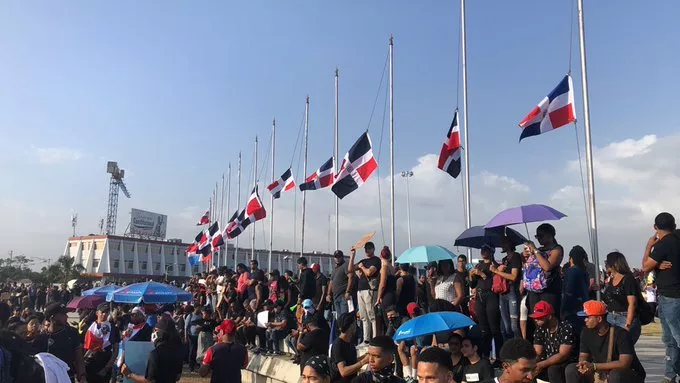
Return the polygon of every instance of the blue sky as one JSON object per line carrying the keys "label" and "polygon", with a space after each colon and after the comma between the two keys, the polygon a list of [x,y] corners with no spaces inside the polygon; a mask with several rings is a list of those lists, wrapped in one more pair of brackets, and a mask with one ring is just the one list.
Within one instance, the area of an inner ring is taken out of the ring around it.
{"label": "blue sky", "polygon": [[[456,105],[459,8],[458,1],[236,2],[125,1],[121,2],[21,2],[5,2],[0,7],[0,162],[5,187],[0,189],[1,253],[12,248],[42,256],[59,253],[70,230],[68,217],[72,208],[81,214],[81,232],[95,232],[97,219],[105,214],[107,191],[106,160],[116,160],[126,170],[133,201],[121,201],[119,231],[130,206],[169,214],[169,233],[190,239],[188,224],[176,217],[205,209],[213,185],[242,149],[244,157],[244,194],[252,157],[254,135],[260,135],[260,159],[264,158],[272,117],[277,118],[277,172],[283,172],[291,159],[307,93],[311,98],[309,169],[314,169],[331,155],[333,118],[333,71],[338,65],[341,72],[340,108],[341,154],[366,128],[387,53],[389,33],[395,37],[395,161],[397,170],[413,168],[421,156],[438,151]],[[549,177],[576,158],[573,127],[518,143],[517,123],[560,79],[568,69],[571,1],[468,1],[468,30],[470,154],[472,175],[486,171],[531,185],[531,194],[522,202],[549,202],[549,195],[562,185]],[[680,3],[670,0],[644,3],[585,1],[593,142],[596,147],[653,134],[661,137],[677,133],[677,120],[672,115],[677,98],[680,30],[674,16],[680,14]],[[574,17],[573,72],[578,116],[582,116],[576,21]],[[383,103],[380,99],[370,131],[376,147],[381,133]],[[382,176],[388,174],[386,137],[381,162]],[[26,233],[50,233],[37,244]]]}

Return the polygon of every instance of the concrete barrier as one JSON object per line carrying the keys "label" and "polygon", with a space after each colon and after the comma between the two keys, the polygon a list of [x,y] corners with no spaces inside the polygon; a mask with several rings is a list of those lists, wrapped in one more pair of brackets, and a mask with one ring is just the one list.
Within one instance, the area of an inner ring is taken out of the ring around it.
{"label": "concrete barrier", "polygon": [[295,383],[300,381],[300,366],[290,361],[290,356],[270,356],[256,355],[249,351],[249,363],[245,370],[242,370],[242,381],[245,383]]}

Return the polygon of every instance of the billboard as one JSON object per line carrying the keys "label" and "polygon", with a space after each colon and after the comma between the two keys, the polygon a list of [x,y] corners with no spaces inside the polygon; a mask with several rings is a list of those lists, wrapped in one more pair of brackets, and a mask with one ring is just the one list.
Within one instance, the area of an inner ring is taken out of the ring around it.
{"label": "billboard", "polygon": [[167,226],[167,216],[165,215],[159,214],[132,208],[131,213],[130,234],[165,239]]}

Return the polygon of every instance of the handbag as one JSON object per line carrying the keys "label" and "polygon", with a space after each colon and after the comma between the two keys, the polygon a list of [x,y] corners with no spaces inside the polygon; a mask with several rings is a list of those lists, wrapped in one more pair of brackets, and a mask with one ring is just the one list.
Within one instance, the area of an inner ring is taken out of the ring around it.
{"label": "handbag", "polygon": [[[606,362],[607,363],[611,362],[612,360],[614,341],[614,326],[610,326],[609,334],[608,351]],[[600,371],[596,371],[594,375],[594,383],[608,383],[608,372]]]}

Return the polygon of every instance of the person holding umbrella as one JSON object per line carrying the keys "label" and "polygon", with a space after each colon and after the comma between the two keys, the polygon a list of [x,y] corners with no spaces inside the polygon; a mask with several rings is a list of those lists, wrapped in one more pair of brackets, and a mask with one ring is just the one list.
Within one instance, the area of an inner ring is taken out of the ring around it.
{"label": "person holding umbrella", "polygon": [[555,314],[558,318],[560,314],[561,293],[562,283],[560,272],[560,266],[562,262],[564,251],[562,246],[557,243],[556,238],[556,230],[551,224],[545,223],[537,227],[535,237],[541,246],[537,249],[532,241],[526,242],[524,251],[528,254],[528,258],[525,264],[523,282],[525,288],[528,292],[527,297],[529,314],[533,313],[533,309],[537,302],[543,300],[548,302],[555,310]]}

